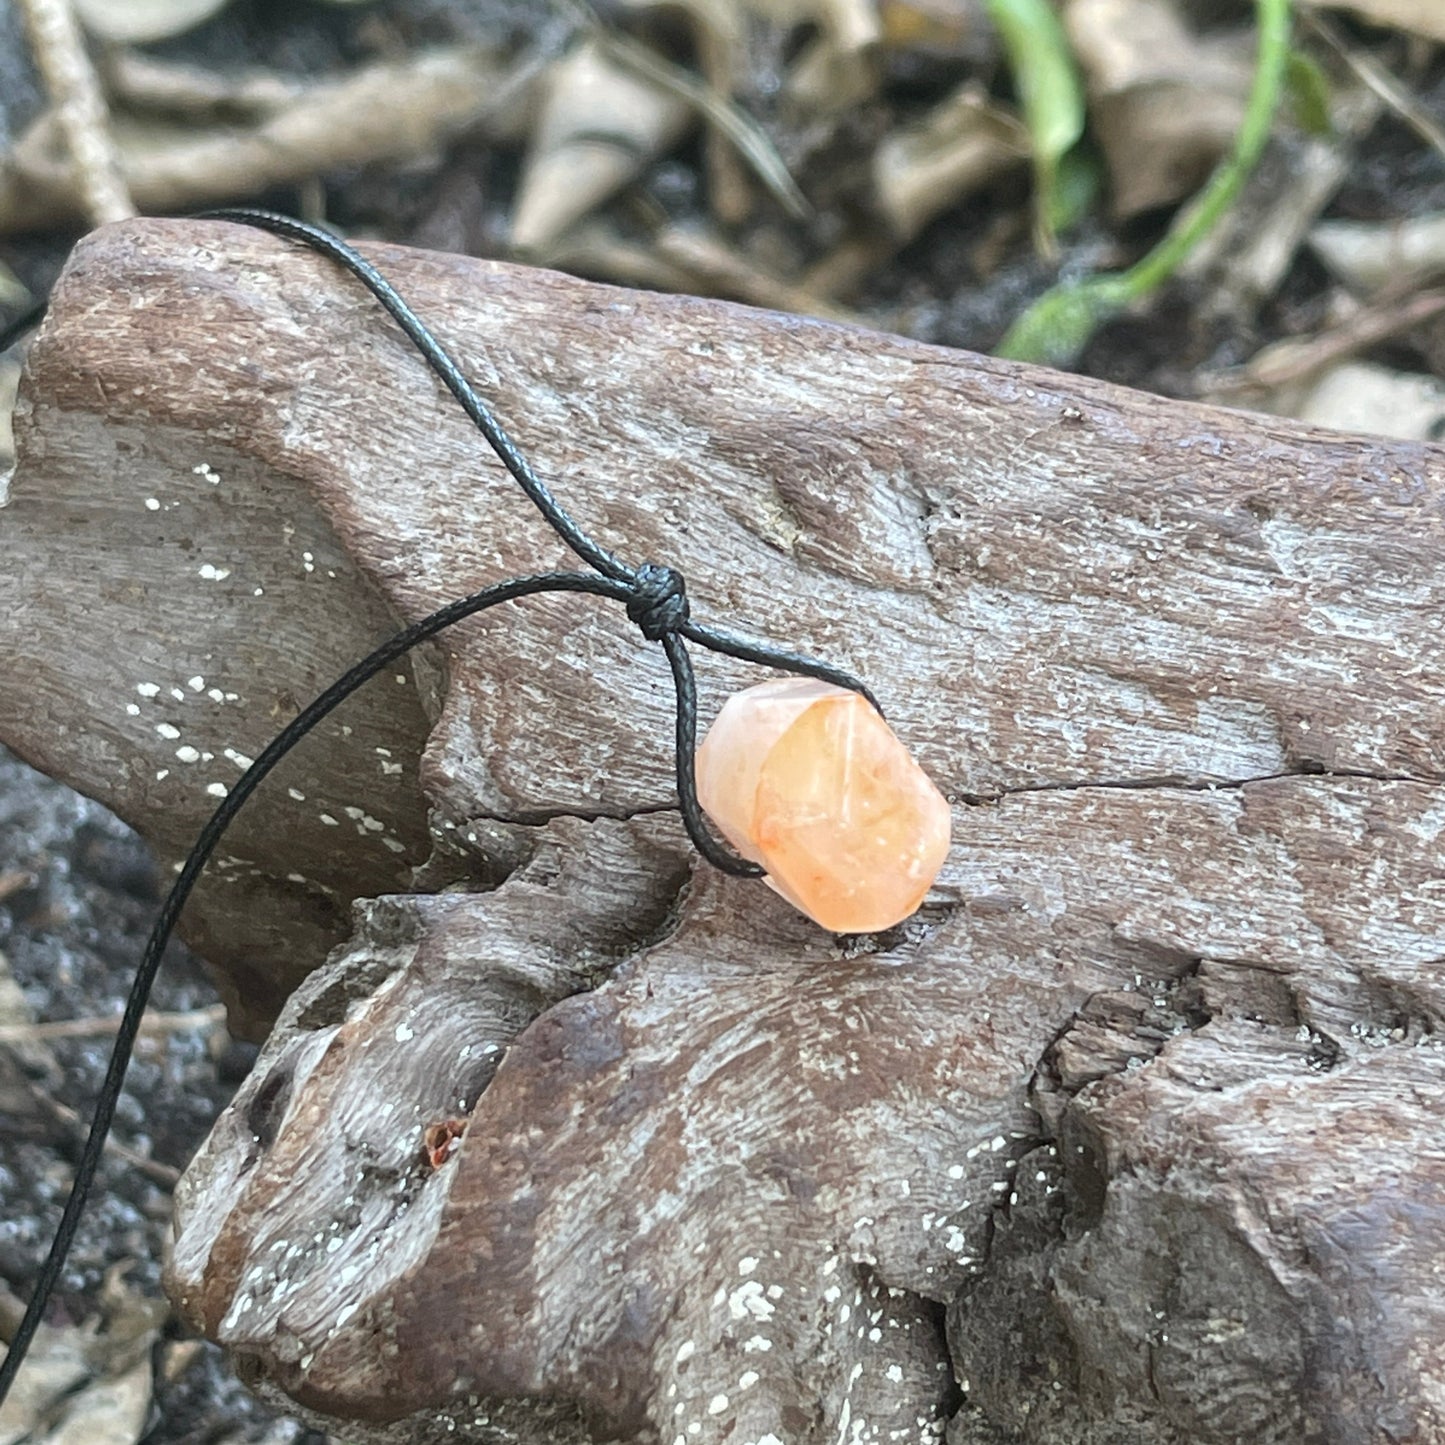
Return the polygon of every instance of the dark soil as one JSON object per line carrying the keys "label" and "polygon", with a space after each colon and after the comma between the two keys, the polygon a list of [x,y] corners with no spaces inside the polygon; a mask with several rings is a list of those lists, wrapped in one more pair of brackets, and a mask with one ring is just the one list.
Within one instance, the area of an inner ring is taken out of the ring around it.
{"label": "dark soil", "polygon": [[[160,898],[156,867],[142,842],[111,814],[0,751],[0,948],[36,1022],[118,1015]],[[81,1132],[58,1127],[44,1100],[52,1099],[88,1119],[107,1064],[107,1040],[58,1040],[49,1043],[59,1075],[35,1078],[35,1110],[0,1119],[0,1281],[23,1298],[42,1263],[67,1193]],[[143,1045],[129,1071],[112,1136],[129,1150],[182,1169],[255,1055],[255,1047],[228,1042],[222,1030],[214,1049],[201,1032],[170,1032],[162,1046]],[[155,1294],[169,1233],[170,1200],[167,1191],[112,1155],[103,1164],[88,1212],[69,1258],[51,1314],[53,1324],[87,1320],[107,1268],[124,1260],[129,1284]],[[172,1384],[158,1377],[151,1445],[221,1439],[274,1444],[320,1438],[293,1423],[282,1427],[232,1376],[219,1351],[208,1344]],[[216,1001],[199,962],[180,945],[172,946],[153,996],[154,1008],[191,1011]]]}

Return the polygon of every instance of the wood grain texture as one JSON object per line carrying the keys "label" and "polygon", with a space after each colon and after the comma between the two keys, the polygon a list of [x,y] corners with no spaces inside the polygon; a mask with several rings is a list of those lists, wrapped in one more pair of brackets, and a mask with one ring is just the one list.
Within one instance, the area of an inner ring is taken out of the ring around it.
{"label": "wood grain texture", "polygon": [[[1085,380],[719,304],[615,291],[546,273],[375,246],[375,259],[451,346],[567,505],[623,557],[679,565],[699,616],[824,654],[874,684],[896,728],[955,805],[955,849],[921,913],[878,938],[825,937],[763,888],[694,868],[671,806],[666,666],[618,614],[572,597],[521,602],[462,626],[365,697],[256,801],[192,923],[257,1023],[305,978],[179,1194],[172,1290],[188,1318],[309,1409],[354,1420],[353,1439],[695,1442],[953,1441],[953,1445],[1208,1445],[1445,1440],[1445,1048],[1445,452],[1157,400]],[[203,818],[228,749],[251,755],[285,715],[387,630],[500,576],[566,564],[562,551],[373,304],[322,262],[263,236],[216,225],[144,221],[100,231],[78,249],[28,366],[1,581],[0,737],[122,812],[172,854]],[[462,1147],[437,1169],[422,1154],[428,1124],[466,1117]],[[701,659],[704,714],[750,673]]]}

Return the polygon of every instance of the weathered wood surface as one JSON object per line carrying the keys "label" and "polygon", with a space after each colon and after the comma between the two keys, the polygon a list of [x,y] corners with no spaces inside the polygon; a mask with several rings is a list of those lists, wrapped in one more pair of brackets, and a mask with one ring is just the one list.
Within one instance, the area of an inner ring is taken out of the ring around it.
{"label": "weathered wood surface", "polygon": [[[321,959],[351,900],[451,881],[452,891],[360,904],[351,941],[305,981],[180,1192],[172,1289],[187,1316],[308,1407],[373,1423],[374,1438],[786,1442],[949,1439],[955,1445],[1201,1445],[1445,1440],[1445,860],[1445,453],[1187,406],[868,333],[381,246],[375,256],[446,339],[581,520],[630,559],[671,560],[690,577],[697,613],[825,654],[874,681],[897,729],[955,804],[955,850],[923,912],[885,937],[827,938],[764,889],[693,867],[670,806],[666,669],[619,615],[570,597],[521,603],[467,625],[357,704],[257,801],[196,911],[196,932],[258,1020]],[[0,578],[0,737],[118,809],[173,855],[225,783],[294,707],[387,630],[491,579],[567,560],[391,326],[327,264],[263,236],[214,225],[138,222],[100,232],[78,250],[29,364]],[[426,1125],[469,1115],[461,1149],[436,1171],[420,1152]],[[704,712],[748,675],[705,659]]]}

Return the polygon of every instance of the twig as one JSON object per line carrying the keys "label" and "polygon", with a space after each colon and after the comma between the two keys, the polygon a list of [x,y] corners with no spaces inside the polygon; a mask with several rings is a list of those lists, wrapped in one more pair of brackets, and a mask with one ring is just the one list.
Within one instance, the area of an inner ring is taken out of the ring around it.
{"label": "twig", "polygon": [[1215,400],[1233,399],[1258,390],[1270,391],[1305,380],[1327,367],[1445,314],[1445,291],[1436,290],[1393,299],[1366,307],[1340,325],[1308,337],[1288,339],[1263,349],[1244,368],[1218,376],[1205,390]]}
{"label": "twig", "polygon": [[1400,117],[1427,144],[1445,158],[1445,130],[1391,72],[1371,55],[1355,46],[1324,16],[1306,9],[1302,17],[1312,30],[1336,52],[1362,83],[1366,86]]}
{"label": "twig", "polygon": [[585,0],[571,0],[570,7],[584,20],[608,55],[616,62],[691,104],[716,131],[727,138],[753,169],[760,180],[794,219],[805,220],[812,214],[812,208],[761,126],[724,95],[680,66],[669,63],[644,46],[608,26]]}
{"label": "twig", "polygon": [[21,0],[35,61],[55,110],[73,167],[73,180],[84,216],[94,226],[136,215],[136,209],[123,175],[117,150],[111,132],[105,99],[68,0]]}
{"label": "twig", "polygon": [[[119,1025],[119,1017],[93,1017],[28,1024],[0,1025],[0,1045],[45,1042],[60,1039],[93,1038],[106,1037],[115,1033]],[[158,1012],[148,1015],[140,1027],[143,1035],[209,1030],[225,1024],[226,1010],[222,1004],[184,1012]]]}
{"label": "twig", "polygon": [[[105,1141],[106,1152],[119,1159],[168,1191],[173,1191],[181,1176],[180,1171],[129,1148],[112,1137]],[[79,1114],[54,1098],[37,1092],[36,1096],[48,1113],[79,1139],[86,1135],[87,1121]]]}
{"label": "twig", "polygon": [[[190,126],[120,134],[121,156],[129,188],[143,210],[165,212],[255,193],[340,168],[429,154],[463,134],[484,130],[494,137],[518,120],[536,72],[528,65],[505,73],[497,53],[489,47],[469,45],[430,50],[396,63],[376,63],[335,82],[315,85],[250,128]],[[68,177],[54,175],[44,123],[21,137],[0,169],[0,230],[28,229],[53,223],[75,213],[76,199]]]}

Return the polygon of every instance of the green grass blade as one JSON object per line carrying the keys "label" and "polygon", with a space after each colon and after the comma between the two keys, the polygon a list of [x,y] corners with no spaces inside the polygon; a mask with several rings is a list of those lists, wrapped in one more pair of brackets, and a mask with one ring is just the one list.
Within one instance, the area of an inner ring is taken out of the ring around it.
{"label": "green grass blade", "polygon": [[1169,232],[1153,250],[1125,272],[1058,284],[1032,304],[1010,329],[994,352],[1001,357],[1065,367],[1074,363],[1099,325],[1120,311],[1148,296],[1173,274],[1196,245],[1224,216],[1264,150],[1281,97],[1290,50],[1291,0],[1255,0],[1259,35],[1255,73],[1244,119],[1231,154],[1222,161],[1202,191],[1180,212]]}
{"label": "green grass blade", "polygon": [[1041,250],[1052,255],[1057,229],[1069,219],[1071,194],[1059,188],[1059,174],[1064,158],[1083,135],[1086,115],[1083,90],[1066,37],[1049,0],[986,0],[988,12],[1003,41],[1032,145],[1035,180],[1035,216],[1037,241]]}

